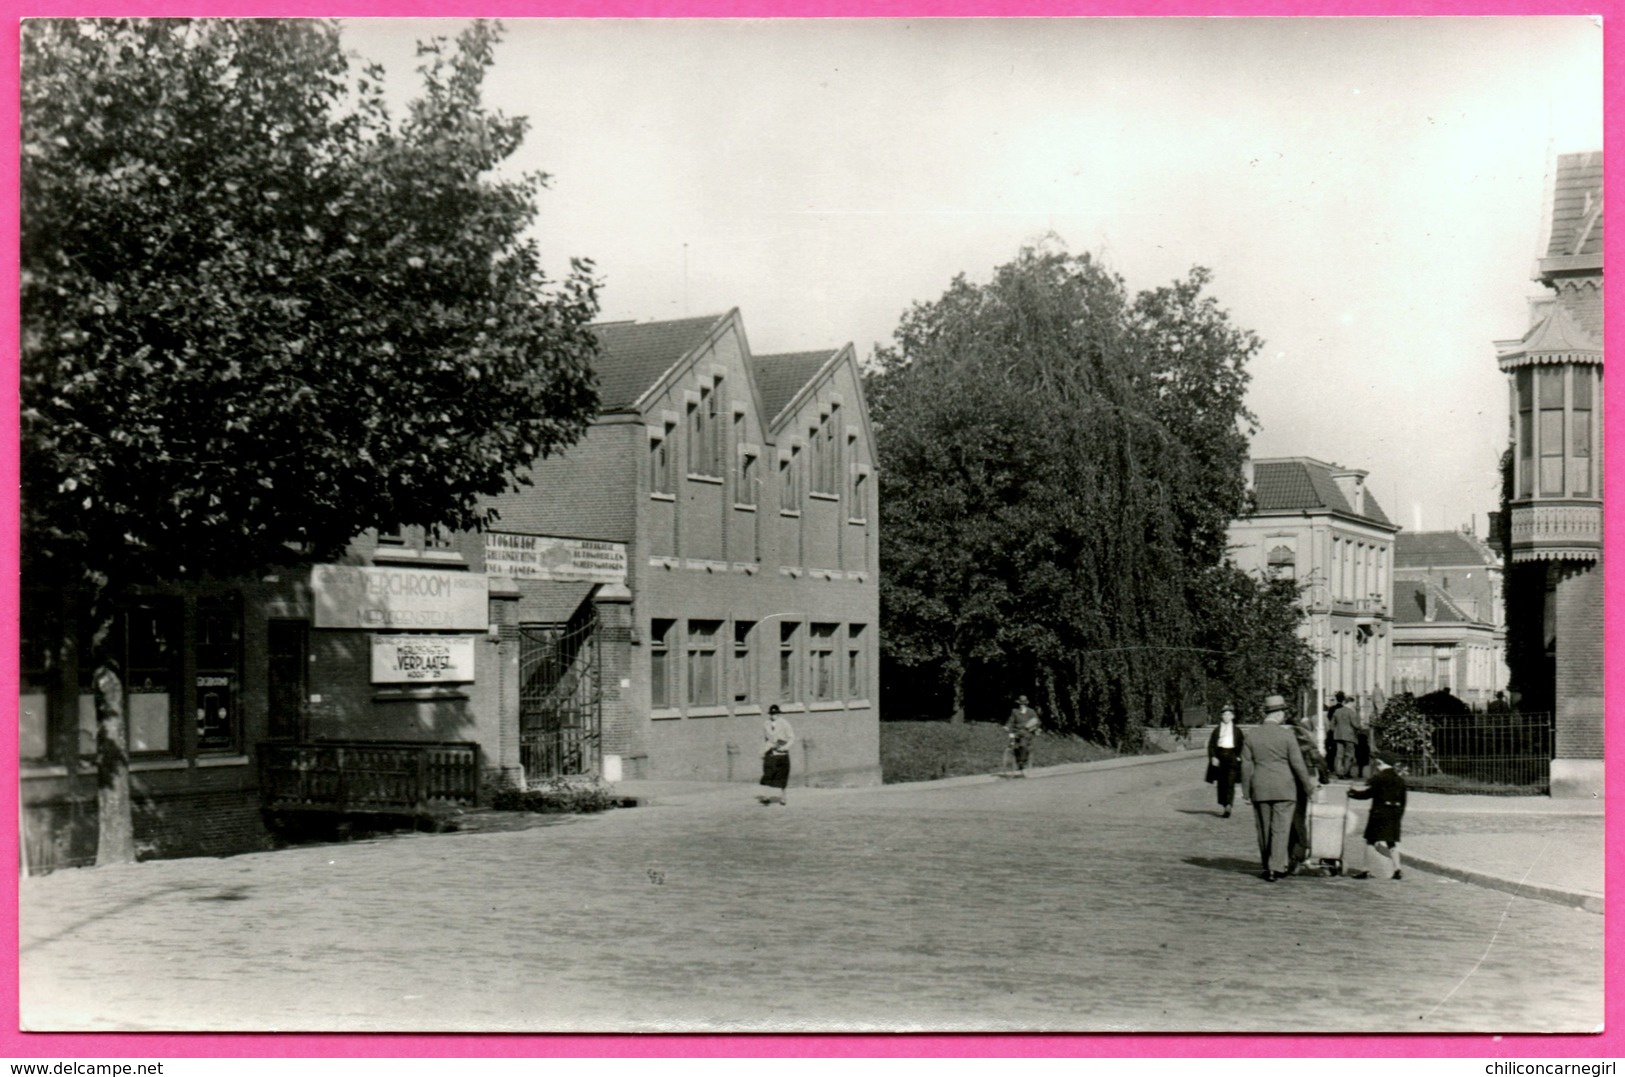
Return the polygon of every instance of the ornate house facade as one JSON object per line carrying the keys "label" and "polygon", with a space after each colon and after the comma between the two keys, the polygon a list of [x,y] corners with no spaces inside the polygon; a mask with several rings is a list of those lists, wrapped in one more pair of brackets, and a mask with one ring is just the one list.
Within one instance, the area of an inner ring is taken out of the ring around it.
{"label": "ornate house facade", "polygon": [[1520,339],[1496,342],[1498,365],[1508,376],[1511,393],[1511,469],[1508,514],[1503,533],[1508,562],[1507,615],[1512,688],[1524,712],[1553,711],[1556,721],[1556,754],[1551,773],[1553,797],[1603,795],[1604,710],[1603,517],[1602,495],[1603,317],[1603,154],[1599,151],[1557,157],[1547,239],[1534,277],[1549,293],[1531,301],[1530,328]]}

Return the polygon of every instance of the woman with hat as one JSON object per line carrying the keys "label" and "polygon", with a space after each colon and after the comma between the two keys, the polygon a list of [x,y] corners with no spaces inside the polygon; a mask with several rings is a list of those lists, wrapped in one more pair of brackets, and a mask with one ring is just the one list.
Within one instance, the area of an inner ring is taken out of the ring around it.
{"label": "woman with hat", "polygon": [[1210,784],[1216,784],[1218,801],[1224,818],[1232,815],[1232,806],[1235,786],[1240,777],[1240,754],[1244,737],[1236,723],[1234,708],[1226,704],[1220,711],[1220,721],[1210,735],[1207,746],[1208,764],[1204,780]]}
{"label": "woman with hat", "polygon": [[790,772],[790,757],[789,750],[794,741],[794,731],[787,719],[783,718],[779,706],[775,704],[769,707],[769,716],[764,725],[765,748],[763,758],[763,771],[760,784],[768,793],[758,793],[757,800],[764,805],[777,801],[781,806],[787,804],[786,793]]}

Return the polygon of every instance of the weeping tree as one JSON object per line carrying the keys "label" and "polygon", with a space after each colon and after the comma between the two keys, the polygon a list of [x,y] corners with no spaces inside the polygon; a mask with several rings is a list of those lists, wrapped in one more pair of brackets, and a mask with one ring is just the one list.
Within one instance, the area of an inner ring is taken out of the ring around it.
{"label": "weeping tree", "polygon": [[[55,669],[96,665],[99,862],[133,857],[120,673],[111,646],[118,611],[136,586],[245,576],[269,565],[330,560],[367,528],[476,528],[485,521],[481,498],[506,491],[536,459],[579,438],[597,405],[591,370],[597,302],[590,263],[577,261],[564,281],[546,279],[530,228],[547,176],[498,173],[523,140],[527,122],[486,109],[480,92],[501,28],[476,21],[456,39],[420,43],[422,93],[397,119],[386,106],[380,69],[354,67],[331,20],[29,20],[22,29],[21,425],[22,549],[25,584],[57,595]],[[58,683],[57,755],[74,768],[80,755],[73,683]]]}
{"label": "weeping tree", "polygon": [[1244,509],[1242,465],[1253,423],[1244,406],[1247,362],[1261,345],[1206,294],[1210,274],[1199,268],[1171,285],[1130,296],[1122,280],[1090,257],[1046,246],[1025,248],[983,285],[958,276],[941,298],[906,312],[890,346],[878,349],[866,388],[876,418],[881,488],[881,590],[884,658],[916,684],[942,684],[954,721],[1020,693],[1038,696],[1053,726],[1124,744],[1172,714],[1211,670],[1203,656],[1232,650],[1237,640],[1206,616],[1220,599],[1212,589],[1237,580],[1214,574],[1224,555],[1227,524]]}

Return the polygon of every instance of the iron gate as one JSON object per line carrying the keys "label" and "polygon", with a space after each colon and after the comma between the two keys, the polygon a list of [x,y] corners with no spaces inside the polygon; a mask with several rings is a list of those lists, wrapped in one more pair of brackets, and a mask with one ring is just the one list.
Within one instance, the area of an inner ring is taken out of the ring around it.
{"label": "iron gate", "polygon": [[588,604],[584,612],[563,625],[520,625],[520,756],[527,783],[542,778],[598,773],[600,768],[601,706],[600,658],[596,616]]}

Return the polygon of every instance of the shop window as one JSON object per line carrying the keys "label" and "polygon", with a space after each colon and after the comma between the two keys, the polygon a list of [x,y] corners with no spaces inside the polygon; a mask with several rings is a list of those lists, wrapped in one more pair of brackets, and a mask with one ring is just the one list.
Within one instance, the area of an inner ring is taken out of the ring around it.
{"label": "shop window", "polygon": [[267,625],[268,735],[274,739],[298,739],[304,735],[303,711],[308,695],[309,639],[309,623],[301,620],[270,620]]}
{"label": "shop window", "polygon": [[752,647],[755,631],[755,622],[735,621],[733,625],[733,646],[731,687],[735,703],[746,703],[756,699],[754,667],[752,661]]}
{"label": "shop window", "polygon": [[[174,729],[181,705],[180,661],[182,612],[180,602],[170,599],[148,599],[127,609],[118,616],[104,650],[123,664],[126,748],[132,755],[174,753],[179,743]],[[97,720],[94,703],[94,673],[97,663],[95,659],[80,662],[80,752],[88,756],[95,753]]]}
{"label": "shop window", "polygon": [[809,670],[808,699],[819,702],[830,701],[837,699],[836,672],[836,637],[838,625],[826,623],[815,623],[810,626],[808,646],[809,658]]}
{"label": "shop window", "polygon": [[718,638],[722,622],[691,620],[687,626],[687,698],[690,706],[715,706],[721,702]]}
{"label": "shop window", "polygon": [[658,708],[672,707],[675,698],[670,649],[670,636],[675,621],[670,619],[655,619],[651,621],[650,640],[650,676],[651,706]]}
{"label": "shop window", "polygon": [[195,627],[195,704],[197,727],[197,747],[200,752],[229,752],[240,750],[240,617],[234,600],[219,598],[201,598],[198,604]]}
{"label": "shop window", "polygon": [[868,699],[868,680],[864,630],[866,626],[855,624],[849,626],[847,644],[846,675],[846,692],[848,697],[854,699]]}
{"label": "shop window", "polygon": [[778,695],[781,703],[795,702],[800,698],[797,680],[799,636],[799,625],[792,623],[780,623],[779,673]]}

